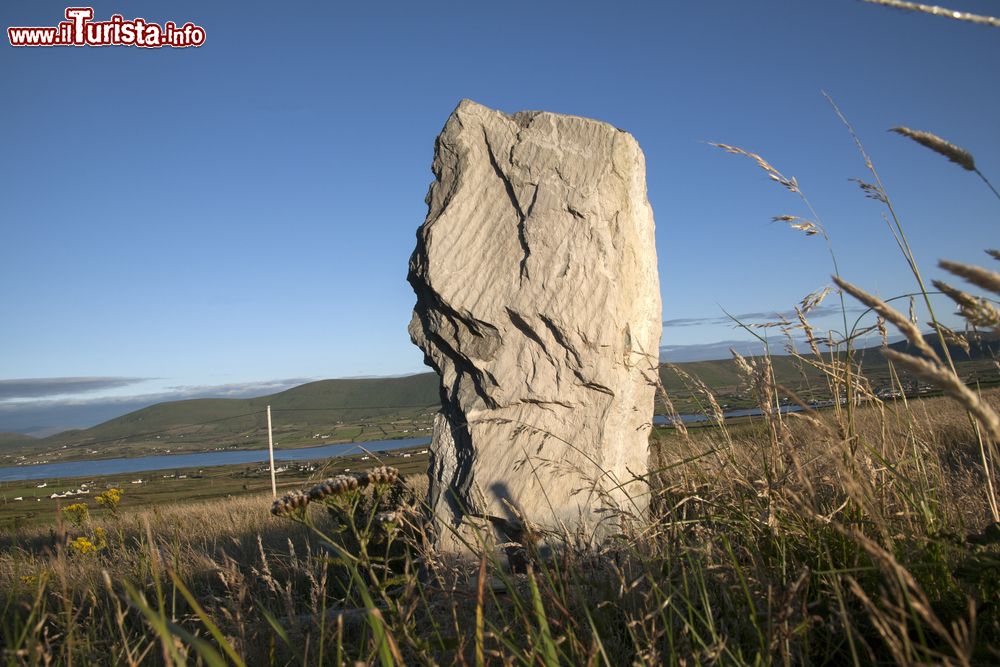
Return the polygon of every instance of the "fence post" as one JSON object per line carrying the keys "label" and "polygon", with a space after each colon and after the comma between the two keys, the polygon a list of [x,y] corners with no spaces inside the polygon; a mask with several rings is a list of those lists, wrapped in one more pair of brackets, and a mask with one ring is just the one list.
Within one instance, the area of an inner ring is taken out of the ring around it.
{"label": "fence post", "polygon": [[268,435],[269,447],[269,454],[270,468],[272,491],[273,497],[277,498],[276,489],[276,479],[274,459],[273,442],[271,411],[271,406],[267,405],[267,412]]}

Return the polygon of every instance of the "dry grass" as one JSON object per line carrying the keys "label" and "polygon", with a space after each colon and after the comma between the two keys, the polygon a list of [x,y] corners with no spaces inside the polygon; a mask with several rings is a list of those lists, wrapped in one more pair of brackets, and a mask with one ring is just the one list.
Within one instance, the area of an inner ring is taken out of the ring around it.
{"label": "dry grass", "polygon": [[[662,431],[656,442],[658,459],[668,463],[656,475],[653,517],[600,548],[573,545],[515,575],[493,553],[470,565],[436,562],[418,534],[398,531],[407,548],[391,572],[369,569],[378,559],[350,564],[327,545],[346,543],[319,499],[297,521],[270,516],[268,495],[129,512],[78,529],[26,530],[5,538],[0,564],[0,588],[7,590],[3,632],[7,661],[18,664],[106,662],[112,664],[211,662],[215,654],[226,661],[226,647],[247,664],[441,663],[484,662],[596,664],[727,663],[985,663],[995,659],[1000,633],[998,562],[974,434],[961,408],[946,398],[857,407],[854,440],[846,440],[836,411],[770,417],[783,425],[758,422],[736,429],[702,429],[691,435]],[[80,532],[91,535],[101,526],[108,545],[94,554],[76,554],[65,544]],[[349,505],[360,533],[374,507],[355,503]],[[995,409],[1000,403],[1000,391],[983,399]],[[162,614],[167,640],[155,629]],[[185,590],[199,603],[199,612],[185,598]],[[780,448],[769,442],[777,431]]]}
{"label": "dry grass", "polygon": [[966,22],[993,27],[1000,27],[1000,19],[991,16],[979,15],[938,6],[912,2],[904,0],[863,0],[866,2],[903,10],[914,11]]}
{"label": "dry grass", "polygon": [[976,171],[975,161],[971,153],[957,146],[930,132],[913,130],[909,128],[900,126],[891,128],[891,131],[906,137],[936,152],[969,171]]}

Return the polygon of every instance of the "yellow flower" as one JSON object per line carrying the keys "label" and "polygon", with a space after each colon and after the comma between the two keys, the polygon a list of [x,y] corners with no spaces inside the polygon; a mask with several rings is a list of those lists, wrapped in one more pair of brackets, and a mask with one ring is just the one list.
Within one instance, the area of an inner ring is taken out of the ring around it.
{"label": "yellow flower", "polygon": [[99,550],[103,549],[107,547],[106,530],[102,527],[94,527],[94,542],[97,549]]}
{"label": "yellow flower", "polygon": [[89,511],[87,505],[82,503],[75,503],[62,509],[62,512],[68,521],[80,528],[89,518]]}
{"label": "yellow flower", "polygon": [[114,513],[116,513],[123,493],[122,489],[114,488],[110,488],[95,497],[96,501],[100,504],[105,506]]}
{"label": "yellow flower", "polygon": [[97,548],[87,537],[79,537],[69,543],[69,545],[76,554],[82,556],[97,552]]}

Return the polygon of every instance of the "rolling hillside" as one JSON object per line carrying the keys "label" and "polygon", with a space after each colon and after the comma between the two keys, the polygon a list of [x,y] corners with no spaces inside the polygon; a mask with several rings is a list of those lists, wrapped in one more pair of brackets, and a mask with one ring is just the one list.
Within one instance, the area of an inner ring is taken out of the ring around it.
{"label": "rolling hillside", "polygon": [[20,433],[0,432],[0,447],[12,444],[22,444],[26,442],[30,442],[35,439]]}
{"label": "rolling hillside", "polygon": [[[266,445],[266,406],[271,404],[275,437],[282,446],[301,446],[429,435],[430,423],[439,403],[437,375],[431,372],[407,377],[389,378],[325,380],[305,384],[273,395],[249,399],[199,399],[160,403],[113,419],[88,429],[69,431],[46,438],[34,439],[16,434],[0,434],[0,466],[26,456],[20,462],[36,462],[44,453],[51,461],[230,448],[256,448]],[[734,408],[750,406],[751,398],[745,390],[733,359],[676,364],[685,372],[700,379],[716,393],[724,407]],[[1000,355],[1000,339],[993,335],[973,346],[969,354],[956,346],[949,349],[962,374],[969,379],[993,383],[999,379],[993,360]],[[771,357],[777,381],[808,398],[823,399],[824,384],[818,370],[803,365],[788,355]],[[661,368],[661,377],[679,412],[696,412],[698,403],[681,377],[669,366]],[[856,358],[873,384],[888,383],[887,365],[879,347],[859,351]],[[890,346],[906,352],[907,344],[903,341]],[[936,339],[927,340],[940,351]]]}
{"label": "rolling hillside", "polygon": [[[82,437],[104,439],[131,436],[138,432],[157,431],[193,424],[199,424],[227,432],[238,432],[261,424],[263,412],[269,404],[276,422],[279,415],[298,413],[295,420],[300,423],[314,423],[320,425],[366,417],[393,414],[401,410],[426,408],[437,404],[437,377],[428,373],[398,378],[326,380],[304,384],[273,395],[248,399],[198,399],[161,403],[131,413],[70,436],[69,440],[78,440]],[[63,433],[47,439],[52,442],[61,442]]]}
{"label": "rolling hillside", "polygon": [[65,461],[75,459],[202,451],[207,449],[256,448],[266,445],[266,406],[271,405],[275,438],[288,447],[407,437],[429,422],[438,405],[437,378],[433,373],[396,378],[324,380],[305,384],[273,395],[248,399],[198,399],[160,403],[113,419],[88,429],[68,431],[43,439],[33,439],[15,434],[0,443],[0,465],[22,456],[36,459],[43,453],[52,453],[52,460]]}
{"label": "rolling hillside", "polygon": [[[683,371],[700,379],[731,408],[750,406],[750,397],[741,392],[741,380],[735,362],[731,359],[674,364]],[[969,352],[956,345],[949,345],[949,352],[960,374],[968,381],[978,381],[993,385],[1000,380],[994,360],[1000,357],[1000,336],[985,335],[977,342],[971,343]],[[812,366],[803,364],[791,356],[782,355],[771,358],[775,376],[778,383],[795,391],[804,398],[824,400],[825,382],[820,371]],[[876,390],[882,387],[889,388],[891,382],[885,357],[879,346],[856,350],[854,360]],[[666,390],[676,397],[674,404],[680,412],[693,411],[696,404],[686,398],[691,392],[680,375],[668,366],[660,370]],[[899,341],[888,346],[896,351],[913,353],[912,345],[905,341]],[[925,340],[941,356],[942,349],[937,337],[928,335]],[[904,380],[915,381],[903,374]]]}

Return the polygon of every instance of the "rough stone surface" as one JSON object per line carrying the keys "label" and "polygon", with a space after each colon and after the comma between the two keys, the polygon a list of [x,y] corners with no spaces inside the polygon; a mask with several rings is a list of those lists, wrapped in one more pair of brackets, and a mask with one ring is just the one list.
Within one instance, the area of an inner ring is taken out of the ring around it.
{"label": "rough stone surface", "polygon": [[652,212],[646,196],[644,156],[632,135],[599,121],[544,112],[524,112],[509,116],[467,100],[460,102],[437,139],[426,221],[419,229],[408,278],[418,297],[409,333],[441,378],[442,410],[435,421],[431,450],[430,497],[442,546],[457,544],[445,524],[458,527],[475,515],[497,517],[494,525],[527,523],[555,530],[586,528],[602,533],[618,514],[607,509],[643,510],[646,487],[632,480],[646,472],[662,320]]}

